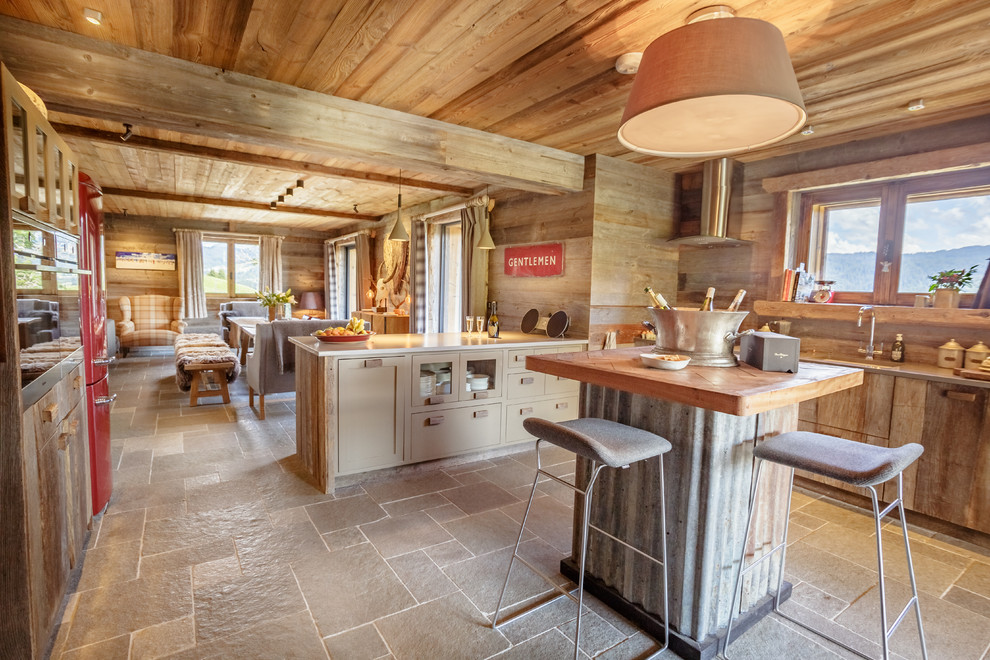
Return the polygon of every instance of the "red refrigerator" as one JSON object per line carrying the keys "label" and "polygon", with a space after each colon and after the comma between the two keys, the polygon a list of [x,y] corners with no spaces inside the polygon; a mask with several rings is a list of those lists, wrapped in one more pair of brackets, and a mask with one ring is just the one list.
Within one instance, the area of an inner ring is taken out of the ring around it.
{"label": "red refrigerator", "polygon": [[114,358],[107,355],[106,318],[106,296],[102,202],[102,193],[98,185],[86,174],[80,172],[79,179],[80,253],[80,268],[91,273],[80,277],[80,324],[84,355],[84,364],[87,389],[87,416],[89,435],[93,513],[97,514],[103,511],[109,501],[112,489],[112,473],[110,439],[110,407],[117,395],[109,396],[108,367]]}

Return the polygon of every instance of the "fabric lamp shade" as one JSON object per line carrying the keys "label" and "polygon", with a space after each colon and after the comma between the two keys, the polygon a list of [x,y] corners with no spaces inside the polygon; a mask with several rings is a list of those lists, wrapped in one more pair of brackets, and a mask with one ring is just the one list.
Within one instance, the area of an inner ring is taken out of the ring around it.
{"label": "fabric lamp shade", "polygon": [[619,142],[631,150],[666,157],[708,157],[736,153],[765,146],[784,139],[798,131],[807,120],[807,114],[782,34],[775,26],[762,20],[743,18],[720,18],[694,22],[658,37],[645,51],[633,84],[618,133]]}
{"label": "fabric lamp shade", "polygon": [[324,302],[322,293],[309,291],[302,294],[300,302],[300,309],[307,310],[318,310],[323,309]]}

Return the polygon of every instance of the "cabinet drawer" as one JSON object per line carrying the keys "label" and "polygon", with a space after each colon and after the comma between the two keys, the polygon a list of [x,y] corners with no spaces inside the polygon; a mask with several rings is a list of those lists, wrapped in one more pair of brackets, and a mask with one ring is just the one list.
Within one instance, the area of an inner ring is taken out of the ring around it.
{"label": "cabinet drawer", "polygon": [[501,403],[411,414],[411,461],[420,461],[458,454],[466,451],[499,444],[501,432]]}
{"label": "cabinet drawer", "polygon": [[512,404],[508,404],[506,408],[506,420],[505,443],[511,443],[535,439],[523,429],[523,421],[530,417],[539,417],[546,420],[556,422],[575,419],[579,416],[578,409],[578,396],[570,396],[541,401]]}
{"label": "cabinet drawer", "polygon": [[526,349],[514,349],[508,351],[508,361],[506,367],[508,371],[516,371],[525,370],[526,356],[535,354],[535,348],[528,348]]}
{"label": "cabinet drawer", "polygon": [[545,374],[535,372],[525,371],[524,372],[512,373],[507,376],[507,399],[515,399],[542,396],[545,392],[545,384],[546,378]]}
{"label": "cabinet drawer", "polygon": [[545,393],[549,395],[552,394],[578,394],[580,387],[580,382],[571,379],[555,376],[545,375]]}

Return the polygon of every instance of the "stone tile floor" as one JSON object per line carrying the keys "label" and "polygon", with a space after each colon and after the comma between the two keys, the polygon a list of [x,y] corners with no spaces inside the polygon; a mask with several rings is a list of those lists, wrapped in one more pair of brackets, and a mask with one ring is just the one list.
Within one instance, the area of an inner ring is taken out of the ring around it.
{"label": "stone tile floor", "polygon": [[[494,631],[488,626],[532,477],[533,449],[484,460],[420,468],[366,478],[324,496],[301,477],[294,451],[294,402],[291,393],[269,398],[264,422],[248,407],[244,377],[232,387],[232,403],[188,407],[188,395],[176,390],[171,356],[153,355],[121,359],[111,372],[111,389],[119,395],[111,413],[116,487],[108,511],[94,522],[80,582],[69,598],[51,657],[65,660],[124,658],[570,658],[575,611],[566,599]],[[795,495],[787,578],[796,584],[789,610],[866,649],[875,635],[876,577],[871,540],[872,520],[860,512],[800,492]],[[990,552],[916,529],[912,534],[930,658],[987,660],[990,656]],[[522,552],[564,584],[557,562],[569,551],[571,495],[550,482],[541,486]],[[733,658],[843,658],[855,656],[801,632],[781,617],[769,616],[731,647]],[[590,597],[581,644],[586,656],[614,659],[645,658],[657,647],[653,639]],[[523,568],[515,572],[508,600],[517,604],[540,598],[548,589]],[[906,603],[903,562],[898,556],[899,537],[888,531],[893,599]],[[919,657],[912,616],[893,637],[894,650],[907,658]],[[572,454],[550,451],[553,468],[564,476],[573,470]]]}

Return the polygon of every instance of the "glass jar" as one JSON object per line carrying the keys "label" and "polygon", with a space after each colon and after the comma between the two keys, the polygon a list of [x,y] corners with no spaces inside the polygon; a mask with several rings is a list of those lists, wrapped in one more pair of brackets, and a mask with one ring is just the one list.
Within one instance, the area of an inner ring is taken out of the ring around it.
{"label": "glass jar", "polygon": [[834,297],[834,292],[833,288],[836,281],[819,280],[815,282],[815,286],[809,298],[810,302],[823,303],[827,303],[832,301]]}

